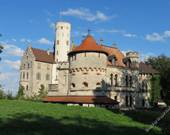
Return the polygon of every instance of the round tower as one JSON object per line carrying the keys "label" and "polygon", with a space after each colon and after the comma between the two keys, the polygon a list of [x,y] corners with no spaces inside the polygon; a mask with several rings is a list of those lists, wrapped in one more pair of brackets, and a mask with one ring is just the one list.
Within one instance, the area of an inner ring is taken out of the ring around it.
{"label": "round tower", "polygon": [[104,92],[106,83],[105,80],[106,68],[107,58],[107,54],[102,48],[99,44],[98,46],[95,40],[94,40],[92,36],[88,35],[83,41],[80,46],[76,47],[69,53],[70,71],[70,78],[71,76],[70,83],[70,95],[80,95],[78,96],[84,95],[93,96],[105,94],[102,92]]}
{"label": "round tower", "polygon": [[67,22],[57,22],[56,25],[56,31],[55,46],[55,61],[60,62],[66,62],[68,61],[68,57],[67,55],[70,50],[70,38],[71,28],[71,24]]}

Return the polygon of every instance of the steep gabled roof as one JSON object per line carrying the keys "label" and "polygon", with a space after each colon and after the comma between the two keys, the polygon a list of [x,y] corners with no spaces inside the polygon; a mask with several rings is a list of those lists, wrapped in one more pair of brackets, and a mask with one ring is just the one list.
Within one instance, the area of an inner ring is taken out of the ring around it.
{"label": "steep gabled roof", "polygon": [[48,63],[52,63],[50,64],[55,63],[54,56],[54,54],[52,52],[48,53],[47,51],[35,48],[30,47],[32,48],[31,49],[35,57],[35,60],[38,61]]}
{"label": "steep gabled roof", "polygon": [[[124,65],[123,60],[125,58],[124,54],[117,48],[113,47],[109,47],[109,46],[102,45],[102,48],[105,49],[105,50],[108,54],[109,56],[114,55],[116,58],[115,65],[118,66],[125,67],[125,63]],[[108,61],[108,65],[112,65],[113,64]]]}
{"label": "steep gabled roof", "polygon": [[144,62],[140,62],[139,67],[139,73],[142,74],[158,74],[159,72],[157,70],[153,69],[151,65],[145,64]]}

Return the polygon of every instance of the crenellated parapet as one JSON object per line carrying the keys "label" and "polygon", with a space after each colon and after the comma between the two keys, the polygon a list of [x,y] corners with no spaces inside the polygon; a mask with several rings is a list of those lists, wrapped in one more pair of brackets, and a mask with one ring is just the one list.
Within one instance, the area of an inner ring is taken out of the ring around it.
{"label": "crenellated parapet", "polygon": [[72,68],[70,69],[70,73],[77,72],[101,72],[106,73],[106,68],[92,67],[80,67],[78,68]]}

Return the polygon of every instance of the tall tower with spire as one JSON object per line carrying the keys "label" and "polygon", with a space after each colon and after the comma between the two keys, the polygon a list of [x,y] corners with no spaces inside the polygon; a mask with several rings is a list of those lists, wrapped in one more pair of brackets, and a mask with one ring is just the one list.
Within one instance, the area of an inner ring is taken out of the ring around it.
{"label": "tall tower with spire", "polygon": [[56,25],[56,30],[55,45],[55,61],[58,62],[66,62],[68,61],[68,57],[67,54],[70,50],[70,44],[71,24],[67,22],[57,22]]}

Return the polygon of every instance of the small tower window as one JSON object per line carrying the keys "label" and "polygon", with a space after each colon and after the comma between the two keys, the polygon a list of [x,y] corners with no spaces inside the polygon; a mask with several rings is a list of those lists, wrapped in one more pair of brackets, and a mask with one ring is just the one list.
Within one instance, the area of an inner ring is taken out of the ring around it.
{"label": "small tower window", "polygon": [[59,45],[59,40],[57,40],[57,45]]}
{"label": "small tower window", "polygon": [[75,83],[71,83],[71,88],[75,88]]}
{"label": "small tower window", "polygon": [[86,87],[88,87],[88,83],[87,82],[83,82],[83,86]]}
{"label": "small tower window", "polygon": [[63,29],[63,26],[61,26],[61,29]]}
{"label": "small tower window", "polygon": [[69,41],[67,39],[66,44],[67,45],[69,45]]}

